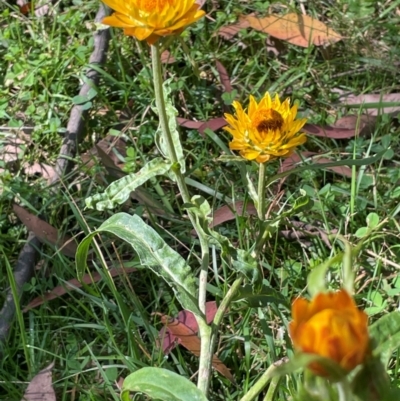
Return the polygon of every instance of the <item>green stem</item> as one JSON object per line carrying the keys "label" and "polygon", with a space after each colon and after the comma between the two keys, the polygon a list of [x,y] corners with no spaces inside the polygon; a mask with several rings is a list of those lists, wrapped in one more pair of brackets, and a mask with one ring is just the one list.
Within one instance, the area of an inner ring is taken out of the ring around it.
{"label": "green stem", "polygon": [[258,206],[257,211],[259,220],[262,222],[265,220],[265,184],[266,178],[265,174],[266,170],[266,163],[260,163],[259,168],[258,190]]}
{"label": "green stem", "polygon": [[259,167],[258,190],[258,197],[257,212],[259,220],[259,231],[255,247],[252,255],[256,258],[258,257],[263,248],[267,235],[266,225],[264,221],[265,219],[265,204],[266,206],[265,198],[266,176],[266,163],[260,163]]}
{"label": "green stem", "polygon": [[353,398],[352,397],[351,390],[348,382],[346,378],[344,378],[344,379],[336,384],[338,389],[338,391],[339,401],[352,401]]}
{"label": "green stem", "polygon": [[[207,396],[211,374],[213,348],[211,344],[211,327],[207,325],[205,317],[206,307],[206,289],[209,259],[209,250],[208,241],[202,229],[198,224],[195,217],[192,212],[188,211],[188,215],[200,241],[202,262],[199,280],[199,308],[203,315],[199,316],[195,315],[199,328],[199,332],[201,340],[201,347],[199,367],[198,388]],[[169,128],[165,105],[163,90],[162,68],[160,54],[160,45],[157,43],[151,46],[154,87],[156,104],[159,114],[161,128],[167,150],[168,156],[173,165],[173,169],[178,187],[184,203],[190,203],[190,195],[185,182],[185,178],[182,174],[179,167],[179,161],[176,153],[173,139]]]}
{"label": "green stem", "polygon": [[261,392],[272,378],[273,378],[274,374],[274,370],[277,368],[273,365],[271,365],[258,380],[252,387],[240,400],[241,401],[251,401],[255,399]]}
{"label": "green stem", "polygon": [[265,396],[263,401],[273,401],[274,396],[279,382],[281,378],[280,376],[276,376],[274,377],[273,377],[269,386],[266,396]]}
{"label": "green stem", "polygon": [[241,285],[243,281],[243,276],[237,278],[234,282],[221,302],[216,313],[213,321],[213,325],[214,331],[218,331],[218,329],[221,323],[223,318],[226,313],[229,306],[237,291]]}

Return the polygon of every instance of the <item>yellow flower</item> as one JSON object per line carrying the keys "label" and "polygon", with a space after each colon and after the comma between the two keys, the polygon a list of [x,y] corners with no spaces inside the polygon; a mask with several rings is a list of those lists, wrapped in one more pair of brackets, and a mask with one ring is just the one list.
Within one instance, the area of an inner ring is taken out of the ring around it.
{"label": "yellow flower", "polygon": [[104,24],[124,29],[124,35],[133,36],[140,40],[146,40],[149,44],[153,44],[161,37],[181,33],[185,27],[200,19],[206,12],[198,10],[199,5],[195,4],[195,0],[102,0],[116,12],[112,15],[103,19]]}
{"label": "yellow flower", "polygon": [[294,150],[298,146],[306,142],[306,138],[305,134],[299,132],[306,122],[306,119],[301,119],[295,120],[297,112],[297,106],[290,107],[290,99],[286,99],[282,104],[278,95],[272,100],[268,91],[258,104],[254,97],[250,95],[250,101],[247,114],[243,109],[241,104],[234,100],[233,105],[236,111],[236,115],[225,114],[225,119],[230,126],[223,128],[233,136],[233,140],[229,144],[230,150],[237,150],[243,158],[261,163],[269,161],[279,157],[288,157]]}
{"label": "yellow flower", "polygon": [[[292,306],[292,321],[289,326],[289,332],[296,350],[306,353],[315,354],[332,360],[338,364],[347,372],[364,362],[369,349],[369,343],[367,315],[358,309],[353,299],[343,288],[340,292],[320,293],[310,302],[303,298],[296,299]],[[327,376],[324,368],[317,363],[312,363],[309,368],[318,375]]]}

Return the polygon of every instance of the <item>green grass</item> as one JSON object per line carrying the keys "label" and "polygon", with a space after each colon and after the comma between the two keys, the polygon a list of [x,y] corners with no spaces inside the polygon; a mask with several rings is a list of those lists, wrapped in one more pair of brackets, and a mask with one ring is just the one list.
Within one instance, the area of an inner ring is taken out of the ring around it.
{"label": "green grass", "polygon": [[[64,233],[79,239],[115,212],[122,210],[143,216],[172,247],[188,260],[195,270],[200,268],[195,256],[200,247],[190,234],[191,227],[188,220],[179,216],[182,208],[175,184],[158,177],[158,190],[151,182],[144,185],[149,197],[159,205],[171,203],[174,215],[157,214],[135,201],[115,210],[101,212],[85,209],[84,199],[103,190],[112,179],[99,160],[90,169],[76,156],[76,175],[71,183],[57,187],[56,195],[39,177],[26,177],[21,166],[26,162],[55,163],[71,109],[92,50],[93,19],[99,5],[97,1],[75,1],[55,4],[56,13],[45,17],[23,16],[9,2],[0,4],[0,151],[10,136],[20,136],[22,127],[32,127],[18,165],[11,168],[0,159],[0,221],[0,287],[4,292],[9,286],[6,269],[13,269],[28,232],[12,212],[12,202],[17,201]],[[173,99],[181,117],[205,121],[231,110],[221,99],[223,91],[215,65],[216,59],[222,63],[230,75],[238,100],[245,102],[250,93],[259,98],[268,90],[291,97],[300,103],[300,114],[313,123],[324,125],[359,109],[347,110],[340,106],[338,90],[348,93],[395,93],[400,91],[400,63],[398,0],[387,4],[365,1],[311,2],[305,4],[308,14],[318,18],[343,35],[344,40],[325,49],[313,47],[306,49],[286,44],[276,57],[267,52],[264,34],[247,29],[228,42],[215,34],[219,28],[236,21],[238,14],[267,11],[269,2],[224,1],[212,14],[183,33],[182,40],[189,46],[187,55],[176,40],[170,50],[177,62],[167,66],[166,78],[172,77]],[[105,235],[100,246],[102,258],[97,255],[89,266],[104,275],[101,281],[74,291],[19,316],[24,328],[15,319],[0,365],[0,400],[19,400],[33,375],[55,360],[53,380],[58,400],[119,400],[117,380],[144,366],[165,367],[189,378],[197,373],[198,359],[179,346],[166,358],[155,344],[161,325],[158,313],[176,315],[180,306],[169,287],[148,270],[140,268],[139,260],[130,247]],[[357,229],[366,226],[366,216],[374,211],[385,224],[370,236],[355,261],[357,302],[370,313],[372,321],[398,308],[400,251],[399,246],[399,120],[382,114],[378,119],[372,135],[348,140],[323,139],[310,136],[303,149],[329,154],[336,158],[366,157],[390,147],[393,153],[349,179],[328,171],[312,170],[288,178],[280,189],[274,184],[268,189],[268,202],[276,202],[272,216],[289,210],[302,188],[314,203],[311,209],[291,217],[327,231],[336,231],[355,243]],[[124,140],[130,153],[118,155],[129,172],[136,171],[159,153],[153,139],[159,123],[150,108],[154,97],[150,77],[150,56],[148,47],[113,30],[107,62],[101,69],[101,80],[87,123],[87,136],[79,148],[82,154],[108,134]],[[261,308],[249,308],[242,302],[235,302],[224,320],[217,354],[231,370],[237,381],[235,386],[219,375],[213,374],[210,400],[238,400],[272,362],[292,353],[286,327],[291,314],[288,308],[276,301]],[[341,251],[342,244],[336,241],[330,250],[319,236],[305,238],[307,246],[298,241],[290,241],[276,234],[269,239],[262,257],[265,281],[289,302],[305,290],[307,275],[313,267]],[[190,186],[192,194],[199,193],[207,198],[214,210],[226,204],[226,199],[249,200],[247,189],[233,163],[223,164],[217,160],[221,153],[220,144],[210,136],[201,137],[196,130],[181,129],[189,177],[204,186],[225,196],[225,200]],[[74,261],[46,244],[40,253],[41,260],[34,278],[26,285],[22,305],[77,276]],[[254,218],[239,217],[218,227],[219,232],[245,249],[250,249],[256,236]],[[236,275],[225,267],[215,272],[211,266],[220,266],[217,254],[211,261],[208,298],[220,300]],[[276,400],[290,400],[299,385],[294,375],[278,391]],[[108,267],[138,267],[136,272],[111,279],[104,272]],[[392,383],[399,383],[399,360],[396,352],[389,363]],[[297,1],[271,5],[274,12],[300,11]],[[340,267],[337,263],[328,277],[330,288],[340,286]],[[215,134],[226,145],[230,136],[221,130]],[[255,178],[258,166],[247,163],[247,171]],[[272,162],[267,169],[268,174],[275,174],[278,164]],[[213,2],[206,3],[209,12]]]}

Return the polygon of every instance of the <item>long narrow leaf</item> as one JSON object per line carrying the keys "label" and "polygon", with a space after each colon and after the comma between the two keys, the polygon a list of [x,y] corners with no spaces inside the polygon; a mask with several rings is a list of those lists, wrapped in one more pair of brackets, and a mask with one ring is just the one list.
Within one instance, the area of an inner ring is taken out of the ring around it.
{"label": "long narrow leaf", "polygon": [[190,311],[199,316],[201,313],[198,308],[196,296],[197,290],[194,277],[190,267],[186,262],[178,253],[168,246],[155,230],[150,227],[139,217],[135,215],[134,216],[124,213],[119,213],[112,216],[99,227],[99,229],[89,235],[82,241],[77,250],[76,259],[78,278],[81,278],[85,269],[88,250],[93,237],[97,234],[103,232],[108,232],[117,236],[128,243],[134,248],[140,259],[142,264],[152,269],[156,274],[160,276],[171,286],[175,293],[183,308]]}
{"label": "long narrow leaf", "polygon": [[100,211],[106,209],[110,209],[119,204],[123,204],[129,197],[130,193],[150,179],[156,176],[166,174],[169,170],[172,164],[160,158],[156,158],[148,163],[137,173],[128,175],[110,184],[104,192],[85,199],[86,207],[91,208],[97,207],[95,208]]}

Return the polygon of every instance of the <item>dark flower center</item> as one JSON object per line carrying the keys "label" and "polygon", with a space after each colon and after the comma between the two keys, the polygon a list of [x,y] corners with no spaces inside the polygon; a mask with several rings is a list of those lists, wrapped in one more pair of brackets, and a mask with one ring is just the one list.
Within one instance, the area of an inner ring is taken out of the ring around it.
{"label": "dark flower center", "polygon": [[281,129],[284,123],[284,120],[281,114],[275,110],[271,109],[259,109],[253,121],[253,126],[260,132],[267,132],[270,130],[276,131]]}

